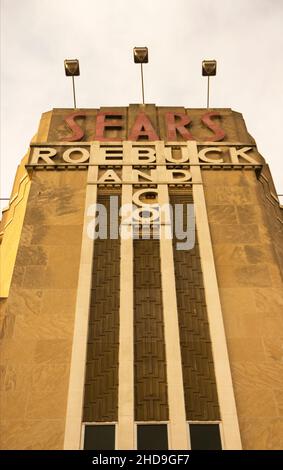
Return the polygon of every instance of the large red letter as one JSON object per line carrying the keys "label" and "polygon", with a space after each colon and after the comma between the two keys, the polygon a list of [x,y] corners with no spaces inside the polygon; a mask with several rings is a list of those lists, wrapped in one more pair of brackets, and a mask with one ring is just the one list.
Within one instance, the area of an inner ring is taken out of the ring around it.
{"label": "large red letter", "polygon": [[122,129],[122,119],[110,119],[106,120],[107,115],[108,116],[116,116],[122,118],[123,118],[123,116],[120,112],[116,112],[111,111],[107,112],[101,112],[97,114],[95,140],[102,141],[120,141],[123,139],[116,137],[105,137],[104,135],[104,131],[108,128]]}
{"label": "large red letter", "polygon": [[208,128],[212,130],[215,135],[212,137],[210,136],[201,140],[206,141],[211,141],[213,142],[222,140],[225,136],[225,131],[221,128],[214,122],[213,122],[211,118],[214,117],[220,117],[222,116],[218,113],[214,112],[209,112],[204,115],[201,119],[201,120]]}
{"label": "large red letter", "polygon": [[140,136],[147,136],[149,141],[154,141],[159,140],[159,136],[156,133],[149,119],[144,112],[140,112],[137,116],[129,136],[128,139],[132,141],[137,141]]}
{"label": "large red letter", "polygon": [[[177,130],[181,136],[186,140],[194,140],[194,138],[185,126],[189,124],[191,120],[189,116],[183,113],[178,113],[169,112],[165,113],[165,117],[167,129],[167,141],[177,141]],[[175,118],[179,118],[177,122]]]}
{"label": "large red letter", "polygon": [[76,141],[80,141],[84,136],[84,132],[82,128],[75,122],[75,118],[78,117],[85,117],[86,115],[85,113],[79,112],[75,112],[65,118],[65,121],[70,129],[72,130],[73,134],[70,136],[63,139],[61,140],[63,141],[72,142]]}

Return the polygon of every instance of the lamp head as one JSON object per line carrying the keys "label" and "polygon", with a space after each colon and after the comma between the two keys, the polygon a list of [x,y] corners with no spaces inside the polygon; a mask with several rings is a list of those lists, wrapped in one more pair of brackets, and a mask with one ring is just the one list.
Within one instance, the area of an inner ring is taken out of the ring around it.
{"label": "lamp head", "polygon": [[64,65],[65,71],[66,76],[78,76],[80,75],[79,62],[77,59],[67,59],[64,61]]}
{"label": "lamp head", "polygon": [[203,60],[202,63],[202,76],[216,76],[217,64],[216,60]]}
{"label": "lamp head", "polygon": [[133,50],[134,58],[134,62],[143,64],[144,63],[148,63],[148,48],[146,47],[135,47]]}

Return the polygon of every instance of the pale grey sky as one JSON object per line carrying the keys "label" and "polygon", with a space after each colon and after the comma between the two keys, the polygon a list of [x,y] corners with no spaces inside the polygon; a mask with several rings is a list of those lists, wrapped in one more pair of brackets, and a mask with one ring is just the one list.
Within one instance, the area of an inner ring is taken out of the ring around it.
{"label": "pale grey sky", "polygon": [[78,107],[123,106],[140,101],[139,67],[133,63],[132,50],[134,46],[148,46],[150,63],[145,66],[145,92],[146,102],[158,105],[201,107],[206,105],[206,81],[201,75],[201,62],[203,58],[218,59],[218,74],[211,82],[211,107],[229,107],[243,114],[249,131],[256,140],[259,150],[270,165],[278,193],[283,194],[283,156],[281,152],[281,139],[283,123],[283,0],[77,0],[1,0],[1,197],[9,197],[17,167],[37,129],[41,113],[55,107],[72,107],[71,80],[64,76],[63,62],[65,58],[78,58],[80,62],[81,76],[76,80]]}

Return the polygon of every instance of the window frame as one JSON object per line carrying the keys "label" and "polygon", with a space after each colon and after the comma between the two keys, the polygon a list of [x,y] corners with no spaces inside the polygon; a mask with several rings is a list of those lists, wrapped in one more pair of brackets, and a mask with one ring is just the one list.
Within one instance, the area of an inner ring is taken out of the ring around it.
{"label": "window frame", "polygon": [[188,438],[189,450],[192,450],[191,445],[190,425],[197,424],[203,425],[210,424],[214,424],[214,425],[218,424],[220,437],[221,446],[222,450],[225,450],[224,441],[224,437],[222,421],[218,420],[210,421],[209,420],[205,421],[191,420],[187,420],[188,427],[187,425],[188,433]]}
{"label": "window frame", "polygon": [[170,421],[135,421],[134,424],[134,434],[135,450],[138,450],[138,426],[141,425],[166,425],[167,433],[168,450],[172,449],[171,448],[170,435],[169,431]]}
{"label": "window frame", "polygon": [[114,426],[114,430],[115,436],[114,443],[115,449],[113,450],[117,450],[117,428],[118,422],[83,422],[82,425],[81,435],[80,446],[80,450],[84,450],[84,446],[85,430],[86,426],[104,426],[109,425]]}

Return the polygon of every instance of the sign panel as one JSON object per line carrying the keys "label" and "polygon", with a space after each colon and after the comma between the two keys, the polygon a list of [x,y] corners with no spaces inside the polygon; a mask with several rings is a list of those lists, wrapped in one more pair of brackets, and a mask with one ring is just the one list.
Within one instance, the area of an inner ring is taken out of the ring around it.
{"label": "sign panel", "polygon": [[[98,109],[53,109],[51,118],[48,136],[48,142],[84,142],[97,141],[104,142],[113,141],[120,142],[126,140],[135,142],[140,141],[155,141],[159,140],[167,142],[176,141],[220,142],[225,141],[234,142],[255,143],[247,131],[242,115],[229,109],[188,109],[181,107],[160,107],[153,105],[130,105],[126,107],[105,107]],[[42,126],[46,125],[42,119]]]}

